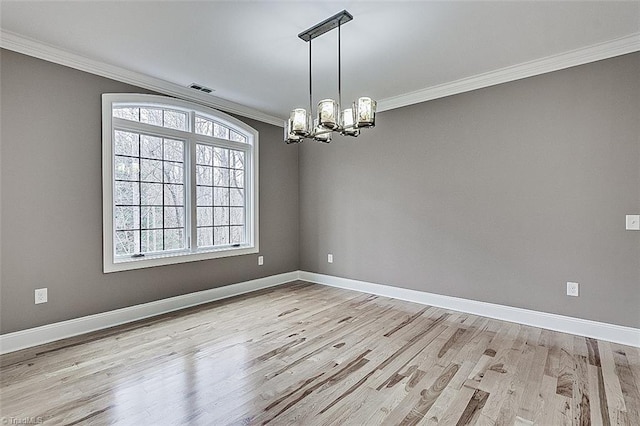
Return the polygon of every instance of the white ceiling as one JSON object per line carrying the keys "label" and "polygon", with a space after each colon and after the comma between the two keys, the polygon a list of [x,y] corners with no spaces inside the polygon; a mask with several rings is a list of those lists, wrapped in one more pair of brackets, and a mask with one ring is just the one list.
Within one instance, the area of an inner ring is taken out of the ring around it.
{"label": "white ceiling", "polygon": [[[2,31],[44,43],[87,58],[184,86],[196,82],[215,89],[214,95],[277,117],[285,117],[293,106],[306,106],[308,99],[308,45],[297,37],[297,33],[346,8],[355,18],[342,28],[343,99],[347,101],[365,94],[381,101],[431,87],[640,33],[640,1],[511,2],[297,1],[228,1],[111,1],[105,2],[83,1],[43,2],[2,0],[0,6]],[[313,40],[314,98],[337,97],[336,30]]]}

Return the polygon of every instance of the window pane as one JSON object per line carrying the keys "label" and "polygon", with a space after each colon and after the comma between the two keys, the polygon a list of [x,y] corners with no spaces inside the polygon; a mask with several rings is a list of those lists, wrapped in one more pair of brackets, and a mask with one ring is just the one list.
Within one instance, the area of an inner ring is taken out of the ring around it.
{"label": "window pane", "polygon": [[233,225],[244,225],[244,208],[243,208],[234,207],[230,208],[230,224]]}
{"label": "window pane", "polygon": [[214,148],[213,164],[214,166],[223,167],[229,167],[229,151],[228,149],[220,148]]}
{"label": "window pane", "polygon": [[165,177],[164,181],[168,183],[184,183],[184,167],[183,163],[171,162],[164,162],[164,177]]}
{"label": "window pane", "polygon": [[232,187],[243,188],[244,186],[244,171],[242,170],[231,170],[230,173],[230,186]]}
{"label": "window pane", "polygon": [[224,139],[229,139],[229,129],[217,123],[214,123],[214,130],[213,128],[214,137],[216,137]]}
{"label": "window pane", "polygon": [[214,190],[214,203],[212,203],[216,206],[229,206],[229,189],[227,188],[219,188],[215,187]]}
{"label": "window pane", "polygon": [[162,109],[150,108],[140,108],[140,122],[158,126],[162,126],[163,122]]}
{"label": "window pane", "polygon": [[126,132],[118,130],[115,130],[114,135],[114,152],[115,154],[131,156],[138,156],[139,150],[139,135],[134,133]]}
{"label": "window pane", "polygon": [[164,184],[164,204],[171,206],[180,206],[184,205],[184,185],[174,184]]}
{"label": "window pane", "polygon": [[115,254],[116,256],[131,255],[137,252],[137,248],[139,247],[138,232],[136,231],[116,231],[114,236]]}
{"label": "window pane", "polygon": [[139,108],[131,107],[118,107],[113,109],[113,117],[115,117],[127,120],[135,121],[139,121]]}
{"label": "window pane", "polygon": [[139,215],[140,213],[139,207],[132,207],[116,207],[114,212],[115,218],[115,224],[116,230],[132,230],[139,229],[140,217]]}
{"label": "window pane", "polygon": [[228,225],[229,223],[229,208],[227,207],[214,207],[214,225],[218,226],[223,225]]}
{"label": "window pane", "polygon": [[229,139],[233,141],[246,143],[246,137],[232,130],[231,129]]}
{"label": "window pane", "polygon": [[244,227],[242,226],[231,226],[230,229],[230,243],[232,244],[243,243],[244,241]]}
{"label": "window pane", "polygon": [[164,110],[164,127],[173,129],[182,130],[187,130],[187,117],[186,113],[177,111],[168,110]]}
{"label": "window pane", "polygon": [[114,199],[116,205],[135,205],[139,204],[139,187],[137,182],[123,182],[117,181],[114,186],[115,190]]}
{"label": "window pane", "polygon": [[220,226],[222,227],[215,227],[214,230],[214,245],[228,245],[229,243],[229,227],[225,226]]}
{"label": "window pane", "polygon": [[198,144],[196,148],[196,160],[197,164],[206,165],[213,165],[213,147],[206,145]]}
{"label": "window pane", "polygon": [[[132,234],[119,234],[121,242],[116,255],[127,255],[130,251],[155,252],[165,250],[181,249],[185,247],[184,166],[184,145],[183,141],[125,132],[120,132],[118,149],[128,155],[141,154],[137,156],[114,155],[114,179],[122,179],[116,181],[114,197],[115,204],[114,217],[116,231],[136,231]],[[153,120],[162,119],[162,109],[142,108],[140,112],[144,121],[154,125]],[[163,231],[163,227],[179,229]]]}
{"label": "window pane", "polygon": [[184,216],[185,212],[184,207],[178,206],[173,206],[169,207],[164,207],[164,228],[180,228],[184,227]]}
{"label": "window pane", "polygon": [[162,199],[163,201],[162,192],[162,184],[156,183],[140,183],[141,197],[141,205],[162,205]]}
{"label": "window pane", "polygon": [[198,247],[205,247],[213,245],[213,228],[209,227],[204,228],[198,228],[197,233]]}
{"label": "window pane", "polygon": [[141,209],[141,229],[154,229],[163,227],[163,208],[155,206],[142,206]]}
{"label": "window pane", "polygon": [[231,168],[240,169],[244,169],[244,152],[232,150],[230,152],[230,166]]}
{"label": "window pane", "polygon": [[204,135],[211,136],[213,135],[213,122],[202,117],[196,116],[195,119],[195,133]]}
{"label": "window pane", "polygon": [[213,188],[207,187],[198,186],[196,189],[197,206],[213,206]]}
{"label": "window pane", "polygon": [[143,157],[157,159],[162,159],[162,138],[145,135],[140,135],[140,156]]}
{"label": "window pane", "polygon": [[233,206],[244,206],[244,190],[242,189],[232,188],[230,191],[230,205]]}
{"label": "window pane", "polygon": [[217,186],[228,187],[229,185],[229,169],[225,168],[220,168],[216,167],[213,169],[214,173],[214,185]]}
{"label": "window pane", "polygon": [[184,229],[172,229],[164,231],[164,250],[172,250],[181,249],[185,248]]}
{"label": "window pane", "polygon": [[202,166],[198,165],[196,168],[196,185],[205,185],[212,186],[213,182],[212,181],[212,167],[206,166]]}
{"label": "window pane", "polygon": [[164,139],[164,160],[183,162],[184,160],[184,142],[178,140]]}
{"label": "window pane", "polygon": [[163,230],[148,230],[146,231],[141,231],[141,252],[154,252],[163,250]]}
{"label": "window pane", "polygon": [[117,180],[127,180],[136,181],[140,178],[138,174],[139,170],[138,158],[126,157],[116,155],[114,159],[114,178]]}
{"label": "window pane", "polygon": [[162,161],[154,160],[141,159],[140,162],[141,163],[140,180],[144,182],[162,182]]}
{"label": "window pane", "polygon": [[197,226],[213,226],[213,207],[197,207]]}

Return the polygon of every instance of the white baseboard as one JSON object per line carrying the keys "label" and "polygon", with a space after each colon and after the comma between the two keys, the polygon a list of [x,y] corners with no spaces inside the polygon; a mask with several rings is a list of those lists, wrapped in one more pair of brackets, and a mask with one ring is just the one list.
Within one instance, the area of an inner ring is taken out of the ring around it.
{"label": "white baseboard", "polygon": [[611,324],[554,314],[448,296],[360,281],[304,271],[300,271],[299,279],[305,281],[336,287],[379,295],[412,302],[454,310],[516,323],[528,325],[571,334],[594,338],[636,347],[640,347],[640,329]]}
{"label": "white baseboard", "polygon": [[6,334],[0,335],[0,354],[11,352],[90,332],[107,328],[178,310],[278,285],[297,280],[299,275],[298,271],[294,271],[230,285],[169,298],[97,314],[51,324]]}
{"label": "white baseboard", "polygon": [[0,335],[0,354],[11,352],[147,318],[166,313],[279,285],[299,279],[314,283],[389,297],[397,299],[464,312],[497,319],[583,336],[595,338],[631,346],[640,347],[640,329],[536,311],[401,288],[303,271],[294,271],[281,274],[142,304],[11,333]]}

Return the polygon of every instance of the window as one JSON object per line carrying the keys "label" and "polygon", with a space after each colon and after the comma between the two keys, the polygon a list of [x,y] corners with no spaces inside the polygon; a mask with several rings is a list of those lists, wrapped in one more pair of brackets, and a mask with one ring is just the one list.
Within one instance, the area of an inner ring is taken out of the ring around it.
{"label": "window", "polygon": [[103,215],[104,273],[252,253],[258,253],[258,132],[237,119],[217,111],[167,97],[129,94],[103,94]]}

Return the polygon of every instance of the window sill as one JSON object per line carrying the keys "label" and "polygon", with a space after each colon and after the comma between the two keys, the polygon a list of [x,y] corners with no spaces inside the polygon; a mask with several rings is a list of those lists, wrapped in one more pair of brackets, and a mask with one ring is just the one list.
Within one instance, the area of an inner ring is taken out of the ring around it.
{"label": "window sill", "polygon": [[205,260],[252,254],[260,252],[257,246],[245,246],[236,247],[227,247],[219,249],[195,252],[188,252],[165,254],[159,254],[136,258],[126,258],[104,263],[103,273],[107,273],[148,268],[152,267],[176,264]]}

